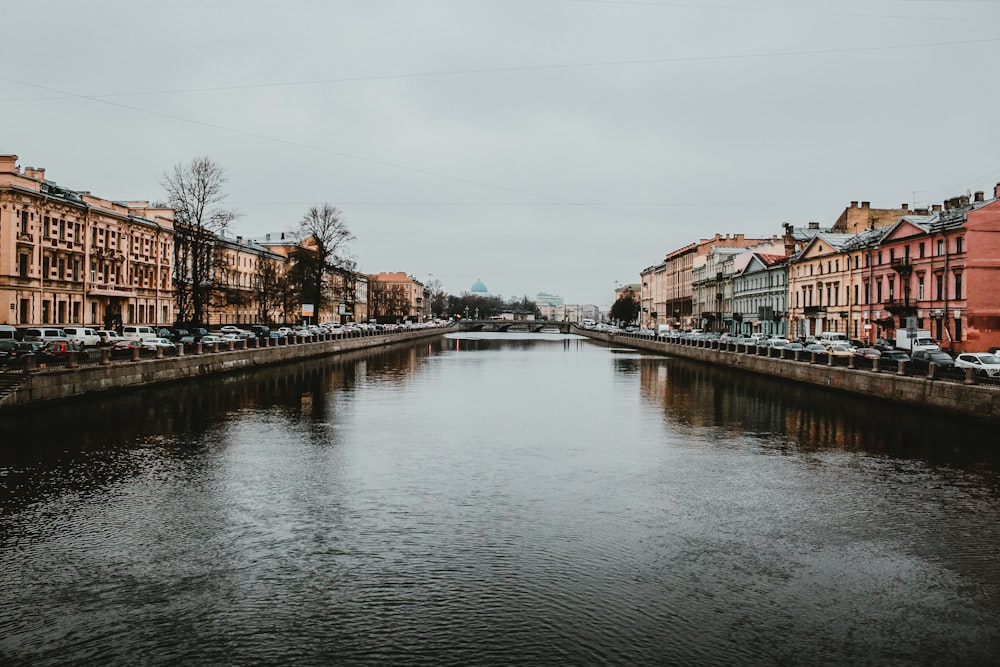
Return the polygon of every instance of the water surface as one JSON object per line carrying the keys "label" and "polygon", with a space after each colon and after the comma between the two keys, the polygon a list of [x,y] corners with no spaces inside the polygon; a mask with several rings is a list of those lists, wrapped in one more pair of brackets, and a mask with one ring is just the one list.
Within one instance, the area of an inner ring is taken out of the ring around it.
{"label": "water surface", "polygon": [[1000,466],[993,429],[559,335],[465,334],[437,342],[330,359],[18,415],[0,422],[0,662],[37,665],[74,664],[990,664],[1000,655]]}

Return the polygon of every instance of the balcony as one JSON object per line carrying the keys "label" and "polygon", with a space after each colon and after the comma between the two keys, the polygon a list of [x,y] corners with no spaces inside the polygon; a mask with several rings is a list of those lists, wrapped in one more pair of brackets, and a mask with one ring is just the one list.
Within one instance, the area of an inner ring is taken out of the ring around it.
{"label": "balcony", "polygon": [[912,271],[912,266],[909,257],[902,258],[893,258],[891,262],[892,268],[898,272],[902,276],[910,275]]}
{"label": "balcony", "polygon": [[812,315],[816,315],[824,312],[825,308],[822,306],[803,306],[803,313],[807,316]]}
{"label": "balcony", "polygon": [[898,299],[886,299],[882,305],[883,309],[894,315],[901,316],[909,316],[916,315],[916,306],[910,304],[908,300]]}

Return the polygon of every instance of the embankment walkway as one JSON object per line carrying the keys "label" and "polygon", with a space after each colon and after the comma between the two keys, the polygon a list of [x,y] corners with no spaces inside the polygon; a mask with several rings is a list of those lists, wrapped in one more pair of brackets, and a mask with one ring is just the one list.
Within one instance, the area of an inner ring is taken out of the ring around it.
{"label": "embankment walkway", "polygon": [[75,358],[65,365],[0,372],[0,412],[99,394],[129,391],[158,384],[193,380],[197,378],[358,350],[410,343],[414,341],[439,337],[452,329],[447,326],[379,333],[357,334],[327,334],[312,338],[291,338],[279,345],[258,347],[255,339],[221,344],[199,345],[192,351],[166,356],[152,352],[135,350],[129,359],[111,361],[108,354],[98,354],[99,362],[77,364]]}

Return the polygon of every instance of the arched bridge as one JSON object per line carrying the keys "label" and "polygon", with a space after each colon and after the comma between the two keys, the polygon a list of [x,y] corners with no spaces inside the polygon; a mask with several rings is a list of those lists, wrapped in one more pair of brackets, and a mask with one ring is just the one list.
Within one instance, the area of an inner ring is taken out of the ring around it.
{"label": "arched bridge", "polygon": [[458,321],[458,330],[465,331],[535,333],[541,332],[564,333],[570,333],[571,323],[566,321],[539,321],[483,320],[464,319]]}

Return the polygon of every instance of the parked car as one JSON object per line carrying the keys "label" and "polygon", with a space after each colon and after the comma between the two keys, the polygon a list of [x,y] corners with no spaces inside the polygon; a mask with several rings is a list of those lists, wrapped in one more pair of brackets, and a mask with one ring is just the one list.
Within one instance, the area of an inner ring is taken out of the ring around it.
{"label": "parked car", "polygon": [[875,348],[860,347],[854,350],[854,356],[872,360],[882,358],[882,351]]}
{"label": "parked car", "polygon": [[872,346],[877,349],[884,351],[890,351],[895,349],[893,342],[883,338],[878,338]]}
{"label": "parked car", "polygon": [[918,350],[913,352],[911,359],[911,363],[914,368],[929,368],[930,363],[936,363],[940,369],[947,369],[955,367],[955,360],[945,352],[940,350]]}
{"label": "parked car", "polygon": [[805,348],[805,352],[810,353],[815,352],[819,354],[826,354],[827,350],[826,346],[816,342],[806,344]]}
{"label": "parked car", "polygon": [[65,333],[67,338],[84,346],[96,346],[100,344],[101,340],[97,333],[93,328],[74,326],[65,326],[62,328]]}
{"label": "parked car", "polygon": [[955,366],[961,368],[976,368],[980,376],[1000,377],[1000,357],[989,353],[960,353],[955,360]]}
{"label": "parked car", "polygon": [[220,328],[221,333],[225,334],[229,333],[234,334],[239,334],[244,333],[245,330],[237,326],[231,325],[225,325]]}
{"label": "parked car", "polygon": [[898,363],[901,362],[910,362],[911,358],[905,351],[892,349],[893,350],[885,350],[881,351],[881,359]]}
{"label": "parked car", "polygon": [[71,352],[81,353],[85,350],[82,344],[69,340],[62,341],[51,341],[45,344],[44,351],[52,360],[61,361],[67,360]]}
{"label": "parked car", "polygon": [[122,339],[120,335],[116,330],[106,330],[102,329],[95,332],[99,336],[100,344],[105,345],[111,345],[115,342]]}
{"label": "parked car", "polygon": [[854,353],[854,348],[846,343],[835,343],[827,347],[827,353],[835,357],[851,357]]}
{"label": "parked car", "polygon": [[270,328],[266,325],[254,324],[256,325],[251,325],[250,330],[253,333],[259,338],[265,338],[269,337],[270,332]]}
{"label": "parked car", "polygon": [[34,342],[45,343],[54,340],[68,340],[66,334],[61,328],[51,327],[29,327],[24,330],[23,340],[30,342]]}
{"label": "parked car", "polygon": [[124,325],[121,334],[123,339],[139,340],[143,340],[157,337],[156,331],[151,326],[133,325]]}
{"label": "parked car", "polygon": [[129,339],[121,338],[113,343],[110,348],[110,354],[113,358],[118,357],[131,357],[134,349],[143,350],[142,341],[137,339]]}
{"label": "parked car", "polygon": [[42,361],[48,358],[48,356],[44,349],[44,345],[36,342],[22,341],[10,339],[0,340],[0,365],[15,368],[24,363],[27,356],[32,354],[36,355],[36,361]]}
{"label": "parked car", "polygon": [[175,344],[171,341],[165,338],[161,338],[152,338],[141,341],[143,350],[144,349],[156,351],[158,349],[162,349],[166,352],[172,352],[176,350]]}

